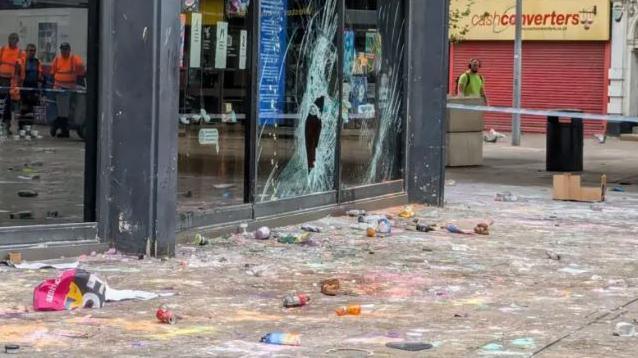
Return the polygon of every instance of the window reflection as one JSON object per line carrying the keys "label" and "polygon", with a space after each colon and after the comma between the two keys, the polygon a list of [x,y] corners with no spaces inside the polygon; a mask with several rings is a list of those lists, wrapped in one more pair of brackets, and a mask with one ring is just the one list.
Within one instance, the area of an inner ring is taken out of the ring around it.
{"label": "window reflection", "polygon": [[82,222],[84,214],[85,143],[87,116],[87,85],[86,68],[88,41],[88,1],[64,1],[46,2],[2,1],[0,8],[0,226],[11,226],[73,222]]}
{"label": "window reflection", "polygon": [[251,35],[252,28],[250,18],[251,0],[202,0],[198,2],[186,2],[181,15],[182,27],[182,48],[179,122],[179,192],[180,212],[192,212],[245,203],[245,196],[246,135],[249,122],[250,105]]}

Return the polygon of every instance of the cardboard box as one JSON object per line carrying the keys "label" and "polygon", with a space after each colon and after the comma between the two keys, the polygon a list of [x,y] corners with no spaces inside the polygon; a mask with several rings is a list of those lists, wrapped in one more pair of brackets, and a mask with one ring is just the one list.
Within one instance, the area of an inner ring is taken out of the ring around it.
{"label": "cardboard box", "polygon": [[607,188],[607,179],[605,175],[602,176],[600,187],[582,187],[582,181],[581,176],[568,174],[563,174],[553,176],[553,200],[588,202],[598,202],[605,201],[605,197]]}
{"label": "cardboard box", "polygon": [[[449,109],[447,112],[447,133],[470,132],[482,132],[484,129],[484,125],[483,112],[472,111],[468,111]],[[448,96],[448,103],[467,105],[477,105],[481,106],[485,104],[482,98],[478,97],[458,97]]]}
{"label": "cardboard box", "polygon": [[482,165],[483,159],[483,132],[471,132],[467,133],[447,133],[447,166],[453,167],[468,166],[478,166]]}
{"label": "cardboard box", "polygon": [[20,252],[10,252],[8,256],[8,261],[13,264],[21,264],[22,262],[22,256]]}

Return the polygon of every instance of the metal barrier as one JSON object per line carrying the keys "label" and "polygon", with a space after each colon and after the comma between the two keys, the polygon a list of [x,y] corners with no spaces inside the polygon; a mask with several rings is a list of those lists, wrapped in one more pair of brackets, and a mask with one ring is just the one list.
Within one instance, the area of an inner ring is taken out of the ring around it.
{"label": "metal barrier", "polygon": [[448,103],[446,108],[451,109],[469,111],[490,112],[497,113],[516,114],[537,116],[546,117],[564,117],[596,121],[617,122],[623,122],[638,123],[638,117],[634,117],[615,115],[607,115],[587,113],[578,113],[558,111],[546,110],[519,109],[508,107],[468,105]]}

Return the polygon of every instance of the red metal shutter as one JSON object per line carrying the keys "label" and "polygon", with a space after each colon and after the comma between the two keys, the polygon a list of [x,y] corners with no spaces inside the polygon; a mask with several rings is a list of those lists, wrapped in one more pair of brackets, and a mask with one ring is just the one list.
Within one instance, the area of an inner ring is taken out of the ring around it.
{"label": "red metal shutter", "polygon": [[[585,112],[601,114],[606,113],[606,102],[607,94],[605,50],[606,42],[525,42],[523,48],[523,108],[534,109],[577,109]],[[490,42],[468,41],[454,46],[452,51],[451,78],[455,79],[467,69],[467,64],[471,58],[479,58],[482,63],[481,72],[486,82],[486,92],[491,105],[512,107],[513,53],[513,42]],[[486,121],[486,129],[493,128],[500,131],[511,131],[511,115],[490,113],[485,115]],[[524,132],[544,133],[546,129],[546,118],[523,115],[522,128]],[[600,133],[605,132],[605,123],[596,121],[585,121],[585,134]]]}

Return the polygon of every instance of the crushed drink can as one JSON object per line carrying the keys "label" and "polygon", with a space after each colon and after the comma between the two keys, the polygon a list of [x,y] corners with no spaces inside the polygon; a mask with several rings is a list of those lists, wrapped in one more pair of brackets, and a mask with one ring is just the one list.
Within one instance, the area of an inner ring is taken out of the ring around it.
{"label": "crushed drink can", "polygon": [[430,232],[435,231],[435,229],[432,225],[422,224],[417,224],[416,229],[417,231],[422,232]]}
{"label": "crushed drink can", "polygon": [[161,305],[163,306],[160,306],[156,313],[156,318],[161,322],[165,324],[173,325],[176,324],[177,319],[176,318],[172,311],[170,311],[166,305]]}
{"label": "crushed drink can", "polygon": [[299,334],[279,333],[269,333],[261,338],[260,342],[262,343],[276,345],[301,346],[301,337]]}
{"label": "crushed drink can", "polygon": [[283,305],[285,308],[289,308],[302,307],[306,305],[307,305],[310,300],[309,296],[305,294],[290,294],[286,296],[285,296],[283,301]]}

